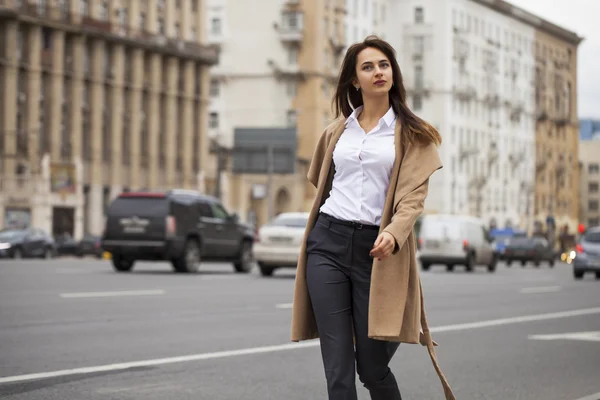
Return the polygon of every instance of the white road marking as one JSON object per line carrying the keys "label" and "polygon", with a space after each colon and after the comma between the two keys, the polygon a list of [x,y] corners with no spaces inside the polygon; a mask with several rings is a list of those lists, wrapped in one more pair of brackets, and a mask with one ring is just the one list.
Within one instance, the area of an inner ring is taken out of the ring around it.
{"label": "white road marking", "polygon": [[593,394],[586,396],[575,400],[600,400],[600,392]]}
{"label": "white road marking", "polygon": [[60,296],[62,298],[87,298],[110,297],[133,296],[160,295],[165,294],[165,290],[139,290],[135,291],[123,291],[101,292],[91,292],[69,293],[61,293]]}
{"label": "white road marking", "polygon": [[584,309],[560,312],[514,317],[505,318],[485,321],[459,324],[436,327],[430,329],[431,332],[443,332],[458,331],[482,328],[505,325],[527,322],[541,321],[544,320],[555,319],[594,314],[600,314],[600,307],[599,307]]}
{"label": "white road marking", "polygon": [[281,309],[291,309],[293,307],[293,303],[281,303],[283,304],[278,304],[277,303],[276,308]]}
{"label": "white road marking", "polygon": [[[0,384],[17,382],[38,379],[43,379],[82,374],[90,374],[108,371],[124,370],[134,368],[195,361],[230,357],[299,349],[319,346],[318,339],[304,342],[234,350],[173,357],[104,365],[29,374],[4,377],[0,378]],[[432,328],[430,332],[448,332],[474,329],[519,323],[586,315],[595,314],[600,314],[600,307],[545,314],[532,315],[468,323],[442,326]]]}
{"label": "white road marking", "polygon": [[42,373],[31,374],[0,378],[0,384],[7,383],[11,383],[28,380],[50,378],[80,374],[89,374],[101,372],[121,370],[144,367],[203,360],[229,357],[272,352],[289,350],[293,350],[301,348],[319,346],[319,341],[312,341],[308,342],[269,346],[243,349],[191,355],[122,363],[71,369]]}
{"label": "white road marking", "polygon": [[544,287],[532,287],[524,288],[520,289],[520,293],[523,294],[533,294],[546,293],[557,292],[561,290],[561,286],[546,286]]}
{"label": "white road marking", "polygon": [[538,340],[570,340],[591,341],[600,342],[600,331],[590,331],[586,332],[578,332],[555,334],[548,334],[532,335],[528,335],[529,339]]}

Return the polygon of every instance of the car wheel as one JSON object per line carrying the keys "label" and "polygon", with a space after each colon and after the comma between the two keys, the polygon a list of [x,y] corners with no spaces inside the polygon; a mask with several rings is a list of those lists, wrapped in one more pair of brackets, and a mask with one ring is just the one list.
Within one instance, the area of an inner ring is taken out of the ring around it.
{"label": "car wheel", "polygon": [[541,267],[540,266],[540,261],[536,261],[538,260],[534,261],[534,266],[537,268]]}
{"label": "car wheel", "polygon": [[573,274],[574,274],[574,278],[577,279],[582,279],[584,275],[584,273],[580,271],[574,271]]}
{"label": "car wheel", "polygon": [[200,253],[200,249],[196,240],[192,239],[188,239],[185,245],[182,256],[172,262],[176,272],[187,273],[193,273],[197,272],[200,266],[201,258]]}
{"label": "car wheel", "polygon": [[274,271],[276,268],[275,267],[267,266],[261,263],[259,263],[259,267],[261,275],[265,277],[270,277],[273,275]]}
{"label": "car wheel", "polygon": [[120,272],[130,272],[132,269],[134,264],[134,260],[122,258],[121,256],[113,255],[112,259],[112,263],[115,270],[115,271]]}
{"label": "car wheel", "polygon": [[253,264],[252,246],[252,242],[248,241],[244,241],[241,246],[240,255],[240,259],[234,263],[235,272],[240,273],[248,273],[252,270]]}
{"label": "car wheel", "polygon": [[421,267],[423,271],[429,271],[429,270],[431,266],[431,264],[427,263],[421,263]]}
{"label": "car wheel", "polygon": [[527,262],[525,261],[521,261],[521,266],[524,267],[525,267]]}
{"label": "car wheel", "polygon": [[23,258],[23,254],[21,249],[17,247],[17,248],[14,249],[12,253],[12,258],[15,259],[21,259]]}
{"label": "car wheel", "polygon": [[552,268],[554,267],[555,263],[555,261],[554,260],[550,260],[549,263],[549,267]]}
{"label": "car wheel", "polygon": [[473,254],[469,254],[465,262],[466,271],[468,272],[472,272],[474,271],[475,263]]}
{"label": "car wheel", "polygon": [[509,267],[511,267],[512,261],[513,260],[507,260],[506,262],[506,266]]}
{"label": "car wheel", "polygon": [[600,272],[595,272],[595,275],[596,279],[600,279]]}
{"label": "car wheel", "polygon": [[493,255],[491,262],[487,267],[488,268],[488,272],[495,272],[497,264],[497,256],[495,255]]}
{"label": "car wheel", "polygon": [[448,264],[446,265],[446,269],[448,272],[452,272],[454,269],[454,265],[452,264]]}
{"label": "car wheel", "polygon": [[53,254],[52,249],[48,248],[45,248],[43,256],[43,258],[48,260],[53,258]]}

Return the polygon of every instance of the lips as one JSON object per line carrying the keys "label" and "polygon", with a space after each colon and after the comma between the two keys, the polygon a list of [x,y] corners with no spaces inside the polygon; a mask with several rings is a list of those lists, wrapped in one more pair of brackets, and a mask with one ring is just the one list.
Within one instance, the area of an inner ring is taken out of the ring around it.
{"label": "lips", "polygon": [[373,84],[378,85],[382,85],[386,83],[386,81],[384,80],[378,80]]}

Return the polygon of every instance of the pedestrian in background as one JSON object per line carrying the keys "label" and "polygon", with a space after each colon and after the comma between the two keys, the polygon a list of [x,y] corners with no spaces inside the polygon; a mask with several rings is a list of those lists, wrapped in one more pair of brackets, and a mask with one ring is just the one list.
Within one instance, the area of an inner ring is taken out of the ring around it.
{"label": "pedestrian in background", "polygon": [[394,50],[387,42],[371,36],[349,48],[344,59],[333,103],[338,117],[320,137],[308,173],[308,179],[318,189],[306,229],[295,282],[292,325],[292,341],[320,338],[321,351],[330,400],[357,400],[355,372],[374,400],[400,400],[401,396],[397,381],[388,365],[400,343],[420,343],[426,346],[443,386],[446,399],[454,399],[454,395],[437,362],[425,315],[416,259],[416,249],[413,227],[417,218],[422,212],[430,175],[442,166],[437,150],[442,138],[435,128],[415,115],[406,105],[406,93]]}

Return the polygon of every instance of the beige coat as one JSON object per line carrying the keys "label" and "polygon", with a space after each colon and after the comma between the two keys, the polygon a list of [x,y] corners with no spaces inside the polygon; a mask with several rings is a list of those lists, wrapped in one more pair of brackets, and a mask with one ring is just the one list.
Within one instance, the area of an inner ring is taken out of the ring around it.
{"label": "beige coat", "polygon": [[[449,385],[438,365],[434,349],[435,343],[431,338],[424,310],[423,297],[416,258],[416,243],[413,230],[416,220],[423,210],[430,175],[442,167],[436,146],[432,144],[426,146],[415,144],[402,146],[400,138],[400,121],[395,126],[395,150],[396,156],[385,201],[380,230],[391,233],[396,241],[396,249],[392,255],[380,261],[374,258],[371,283],[369,311],[369,338],[381,340],[426,345],[436,371],[442,383],[446,399],[451,400],[455,398]],[[345,119],[339,118],[326,128],[317,145],[308,173],[308,180],[318,189],[310,214],[297,267],[293,305],[291,340],[298,341],[318,338],[318,333],[306,283],[306,240],[317,219],[320,207],[329,195],[334,174],[333,151],[339,138],[345,129]]]}

